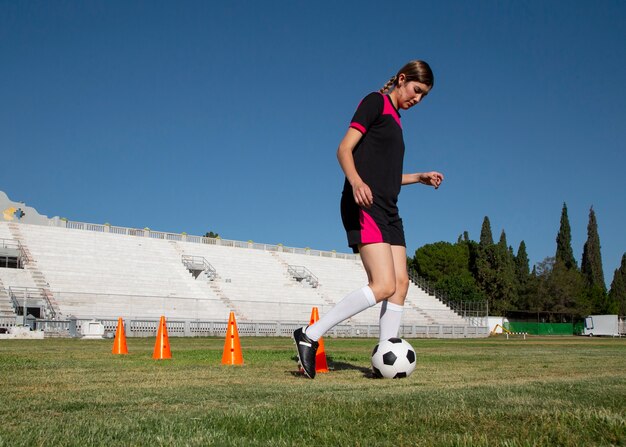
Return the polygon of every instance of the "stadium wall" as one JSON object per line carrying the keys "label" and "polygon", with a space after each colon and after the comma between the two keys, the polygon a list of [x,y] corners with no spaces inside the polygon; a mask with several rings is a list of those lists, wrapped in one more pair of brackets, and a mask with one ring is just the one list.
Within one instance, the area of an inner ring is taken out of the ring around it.
{"label": "stadium wall", "polygon": [[[59,302],[71,310],[51,320],[46,313],[37,324],[49,331],[68,332],[71,324],[80,324],[84,317],[96,317],[103,321],[115,321],[119,316],[155,328],[159,315],[180,316],[172,319],[174,335],[218,335],[227,322],[226,308],[230,305],[251,308],[257,315],[237,321],[251,335],[282,335],[308,320],[312,306],[317,306],[322,314],[346,293],[339,287],[353,287],[342,275],[340,285],[327,283],[318,291],[300,292],[301,299],[296,302],[282,303],[252,296],[250,302],[243,299],[233,302],[216,300],[215,285],[192,289],[197,294],[188,296],[167,294],[165,289],[162,296],[96,292],[88,287],[78,291],[73,285],[81,282],[59,281],[68,275],[80,278],[80,267],[69,264],[59,271],[53,260],[62,260],[68,250],[80,253],[91,250],[104,244],[131,244],[149,246],[154,250],[167,252],[162,259],[166,259],[170,269],[179,269],[182,276],[190,274],[180,264],[180,254],[188,254],[227,253],[221,261],[226,268],[229,257],[250,256],[250,265],[258,261],[273,265],[275,280],[279,275],[278,270],[286,270],[290,263],[301,261],[316,271],[324,266],[353,265],[352,281],[362,282],[364,273],[358,255],[302,248],[230,240],[115,226],[78,222],[38,215],[36,211],[22,203],[12,202],[2,192],[0,201],[0,237],[10,237],[33,245],[32,261],[36,261],[39,255],[40,284],[29,284],[27,275],[15,275],[5,286],[15,285],[16,277],[27,290],[18,290],[10,296],[26,295],[37,288],[46,300],[55,303]],[[402,334],[418,337],[479,337],[488,335],[486,312],[472,310],[461,316],[427,293],[415,294],[422,289],[412,286],[412,294],[405,307],[406,323]],[[332,336],[376,336],[378,331],[377,318],[378,309],[373,308],[365,318],[356,319],[336,328]],[[233,292],[237,279],[243,282],[244,277],[234,279],[221,278],[221,292]],[[49,241],[57,236],[62,233],[68,246],[49,246]],[[222,309],[207,318],[207,313],[193,311],[203,306]],[[0,327],[8,327],[16,323],[9,318],[0,318]],[[276,309],[266,316],[254,309],[265,309],[272,306]],[[183,318],[181,313],[167,312],[175,307],[188,309]],[[131,330],[130,334],[146,334],[151,331]],[[35,230],[35,226],[55,227],[48,230]],[[65,284],[64,288],[55,288],[55,284]],[[73,237],[68,234],[76,230],[80,231]],[[79,303],[80,308],[72,307],[72,303]],[[68,318],[76,314],[74,323]],[[212,253],[208,247],[216,247]],[[81,236],[90,233],[92,237]]]}

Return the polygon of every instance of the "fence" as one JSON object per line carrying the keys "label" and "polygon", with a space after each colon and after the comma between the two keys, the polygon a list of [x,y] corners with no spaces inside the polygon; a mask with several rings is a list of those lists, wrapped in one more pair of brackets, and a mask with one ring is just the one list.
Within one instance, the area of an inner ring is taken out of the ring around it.
{"label": "fence", "polygon": [[[115,320],[119,317],[137,319],[156,319],[162,315],[181,320],[214,320],[227,317],[230,310],[235,311],[238,321],[267,321],[287,323],[300,323],[309,320],[312,308],[316,306],[322,315],[331,308],[333,304],[314,302],[292,301],[278,297],[273,300],[249,300],[239,299],[227,303],[217,298],[201,298],[178,296],[156,296],[53,291],[56,300],[62,303],[63,314],[58,319],[67,319],[71,316],[81,319]],[[471,316],[469,310],[461,322],[457,317],[452,318],[449,309],[440,307],[432,308],[405,306],[403,321],[409,325],[466,325],[474,327],[488,327],[486,315],[477,313]],[[20,312],[25,302],[25,292],[29,292],[28,307],[42,306],[42,310],[47,306],[39,289],[21,289],[19,294],[16,289],[10,287],[10,296],[16,298],[13,304]],[[369,314],[361,315],[353,324],[378,324],[378,310],[372,309]],[[39,313],[43,319],[44,312]]]}
{"label": "fence", "polygon": [[[487,327],[475,327],[459,325],[413,325],[401,325],[399,335],[404,338],[472,338],[485,337],[489,336]],[[212,321],[179,320],[167,319],[168,335],[172,337],[225,337],[228,325],[228,320]],[[302,326],[302,323],[269,321],[265,322],[238,322],[239,336],[260,336],[291,337],[294,330]],[[47,320],[35,320],[35,329],[43,331],[47,334],[61,336],[80,336],[84,324],[93,320],[89,319]],[[337,325],[324,336],[334,338],[378,338],[379,330],[378,324],[361,324],[359,325]],[[159,323],[158,319],[130,319],[125,319],[125,329],[127,337],[152,337],[156,335]],[[105,331],[105,336],[112,338],[117,326],[118,319],[100,319]],[[9,328],[17,325],[14,317],[2,317],[0,321],[0,328]]]}
{"label": "fence", "polygon": [[259,243],[230,240],[218,238],[213,238],[174,233],[161,232],[153,231],[149,229],[138,229],[114,226],[107,224],[103,225],[71,221],[60,219],[49,219],[49,226],[58,226],[72,229],[141,237],[171,241],[177,241],[215,245],[238,248],[243,248],[261,250],[273,252],[280,252],[300,254],[323,257],[356,260],[361,258],[354,254],[340,253],[333,251],[314,250],[309,248],[302,248],[286,247],[281,244],[276,245]]}

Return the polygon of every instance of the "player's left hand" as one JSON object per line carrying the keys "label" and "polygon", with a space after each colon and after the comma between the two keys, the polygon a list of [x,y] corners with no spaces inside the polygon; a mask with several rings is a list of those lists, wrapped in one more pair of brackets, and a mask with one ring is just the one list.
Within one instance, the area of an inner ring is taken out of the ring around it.
{"label": "player's left hand", "polygon": [[444,178],[443,174],[435,171],[424,173],[421,174],[420,182],[424,184],[432,186],[436,189],[438,189],[442,182]]}

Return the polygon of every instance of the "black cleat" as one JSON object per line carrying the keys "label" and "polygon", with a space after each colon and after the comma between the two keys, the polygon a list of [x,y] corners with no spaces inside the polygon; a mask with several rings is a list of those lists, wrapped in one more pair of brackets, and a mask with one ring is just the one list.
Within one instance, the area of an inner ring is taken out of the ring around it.
{"label": "black cleat", "polygon": [[316,374],[315,368],[316,360],[316,354],[319,344],[319,343],[310,339],[305,333],[303,328],[299,328],[294,331],[293,337],[296,344],[298,357],[305,374],[307,377],[313,379]]}

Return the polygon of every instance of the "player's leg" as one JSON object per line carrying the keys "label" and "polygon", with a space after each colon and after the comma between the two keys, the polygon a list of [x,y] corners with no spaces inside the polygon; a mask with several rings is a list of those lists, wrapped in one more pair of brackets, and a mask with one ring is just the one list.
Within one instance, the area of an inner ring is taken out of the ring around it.
{"label": "player's leg", "polygon": [[340,301],[314,324],[306,328],[306,335],[313,341],[319,340],[326,332],[337,324],[347,319],[385,299],[393,295],[395,290],[395,283],[394,262],[391,247],[388,243],[363,244],[359,250],[369,281],[368,285],[356,290],[349,294]]}
{"label": "player's leg", "polygon": [[382,303],[379,324],[379,341],[386,340],[390,338],[398,336],[399,329],[401,322],[405,299],[408,291],[409,281],[406,262],[406,248],[403,246],[391,246],[394,264],[395,284],[395,292],[392,296]]}
{"label": "player's leg", "polygon": [[347,295],[325,314],[314,324],[306,328],[300,328],[294,332],[294,338],[298,351],[298,356],[306,375],[311,378],[315,377],[315,353],[317,349],[317,341],[330,329],[341,322],[393,295],[395,290],[395,278],[391,246],[386,243],[365,244],[359,247],[362,261],[368,277],[368,285],[354,291]]}

